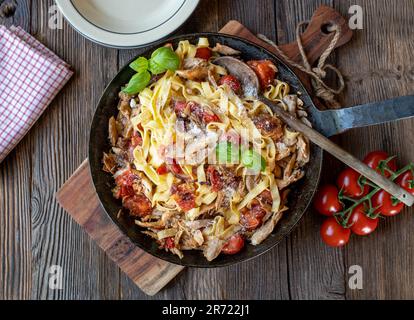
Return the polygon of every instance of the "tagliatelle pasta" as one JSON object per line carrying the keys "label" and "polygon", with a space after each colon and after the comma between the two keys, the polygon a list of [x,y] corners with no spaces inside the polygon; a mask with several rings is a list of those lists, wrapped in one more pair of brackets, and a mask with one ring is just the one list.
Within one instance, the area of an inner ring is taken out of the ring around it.
{"label": "tagliatelle pasta", "polygon": [[[115,183],[114,196],[122,201],[125,212],[136,218],[138,226],[145,228],[145,233],[155,239],[162,248],[182,257],[185,250],[202,250],[207,260],[214,260],[220,253],[234,254],[242,250],[245,240],[254,239],[254,244],[259,245],[273,230],[286,208],[286,191],[288,186],[303,177],[305,166],[309,158],[308,140],[299,133],[290,131],[283,122],[273,115],[271,109],[260,101],[243,96],[240,82],[223,68],[214,64],[214,57],[224,54],[237,54],[236,50],[219,44],[211,48],[207,38],[200,38],[196,46],[188,41],[180,41],[174,53],[163,50],[173,61],[176,56],[181,66],[176,70],[168,69],[153,77],[151,82],[137,94],[120,93],[119,114],[110,120],[109,133],[112,149],[108,154],[103,154],[104,170],[114,175]],[[297,95],[291,94],[289,84],[276,79],[277,68],[272,61],[249,61],[262,83],[266,83],[264,95],[294,113],[306,114]],[[149,60],[149,71],[159,72],[161,60]]]}

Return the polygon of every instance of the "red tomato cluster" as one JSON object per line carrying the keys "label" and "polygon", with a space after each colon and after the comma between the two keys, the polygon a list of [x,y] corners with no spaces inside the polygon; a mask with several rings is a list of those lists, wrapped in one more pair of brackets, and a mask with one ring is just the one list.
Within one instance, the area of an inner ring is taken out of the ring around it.
{"label": "red tomato cluster", "polygon": [[[397,216],[404,209],[404,204],[399,201],[385,191],[377,188],[374,184],[368,181],[354,170],[350,168],[346,168],[339,175],[336,181],[336,185],[325,185],[320,188],[314,200],[314,207],[321,214],[328,217],[323,223],[320,231],[322,239],[326,244],[332,247],[340,247],[347,244],[352,233],[361,236],[368,235],[375,231],[378,225],[380,216],[387,217]],[[364,159],[364,163],[386,177],[391,179],[403,188],[414,195],[414,182],[413,175],[414,168],[413,163],[397,172],[397,166],[396,159],[391,157],[385,151],[376,151],[368,154]]]}

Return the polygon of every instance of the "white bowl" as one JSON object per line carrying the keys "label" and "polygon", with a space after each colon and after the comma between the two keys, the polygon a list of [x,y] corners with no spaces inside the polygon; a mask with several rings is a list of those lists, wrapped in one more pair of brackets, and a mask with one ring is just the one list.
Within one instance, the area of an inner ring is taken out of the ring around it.
{"label": "white bowl", "polygon": [[89,39],[102,45],[119,48],[133,48],[143,46],[163,38],[170,34],[180,27],[190,16],[197,7],[199,0],[56,0],[57,5],[67,20],[76,30]]}

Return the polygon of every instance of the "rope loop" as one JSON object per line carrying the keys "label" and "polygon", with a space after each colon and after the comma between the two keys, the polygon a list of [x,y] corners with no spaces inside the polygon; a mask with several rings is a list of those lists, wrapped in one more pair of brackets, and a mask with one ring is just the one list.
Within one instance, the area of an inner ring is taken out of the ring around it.
{"label": "rope loop", "polygon": [[[274,47],[278,53],[286,62],[310,76],[312,80],[312,85],[315,92],[315,95],[322,99],[331,106],[336,107],[341,107],[334,97],[343,91],[345,87],[344,77],[338,68],[330,64],[326,64],[326,61],[334,50],[341,36],[342,31],[341,26],[337,24],[333,24],[329,26],[329,32],[334,32],[335,34],[327,49],[323,52],[319,59],[317,66],[313,68],[310,64],[303,45],[301,35],[301,28],[308,25],[310,21],[303,21],[298,24],[296,28],[296,39],[302,60],[302,64],[297,63],[291,59],[279,48],[277,44],[261,34],[257,35],[261,39]],[[331,71],[334,72],[339,82],[338,88],[334,88],[328,85],[324,80],[327,76],[327,71]]]}

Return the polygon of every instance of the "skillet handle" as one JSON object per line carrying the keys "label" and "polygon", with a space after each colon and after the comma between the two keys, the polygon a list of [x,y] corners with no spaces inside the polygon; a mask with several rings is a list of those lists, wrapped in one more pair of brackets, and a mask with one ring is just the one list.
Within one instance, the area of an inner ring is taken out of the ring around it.
{"label": "skillet handle", "polygon": [[333,136],[341,133],[353,128],[357,128],[375,125],[414,117],[414,95],[409,96],[404,96],[389,100],[362,105],[349,108],[321,111],[315,111],[316,108],[312,110],[312,115],[314,119],[315,127],[320,132],[326,136]]}
{"label": "skillet handle", "polygon": [[364,176],[408,206],[414,206],[414,196],[385,177],[381,175],[358,159],[344,150],[318,131],[308,126],[293,115],[286,111],[277,104],[261,96],[260,99],[273,110],[274,113],[288,125],[293,129],[304,134],[311,141],[359,173]]}

